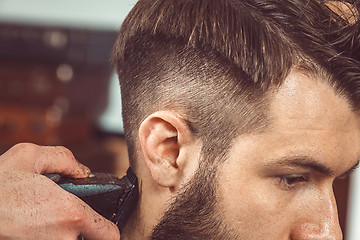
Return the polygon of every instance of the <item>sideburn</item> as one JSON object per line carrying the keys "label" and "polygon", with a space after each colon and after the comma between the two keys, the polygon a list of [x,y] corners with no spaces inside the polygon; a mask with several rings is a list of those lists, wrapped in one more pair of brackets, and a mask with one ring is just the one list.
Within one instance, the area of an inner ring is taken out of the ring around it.
{"label": "sideburn", "polygon": [[178,240],[207,239],[230,239],[221,221],[220,215],[215,210],[217,205],[216,194],[217,189],[216,184],[216,167],[202,166],[205,164],[203,160],[191,181],[183,187],[181,191],[176,197],[160,221],[153,230],[151,237],[152,240]]}

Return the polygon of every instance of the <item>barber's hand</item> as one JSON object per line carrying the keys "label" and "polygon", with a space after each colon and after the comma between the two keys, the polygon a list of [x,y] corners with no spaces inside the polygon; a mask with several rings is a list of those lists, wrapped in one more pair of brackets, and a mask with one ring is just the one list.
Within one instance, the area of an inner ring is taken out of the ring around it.
{"label": "barber's hand", "polygon": [[71,239],[76,240],[79,234],[88,240],[117,240],[121,238],[118,229],[115,225],[98,214],[82,201],[78,198],[62,189],[56,184],[45,176],[39,175],[46,173],[56,173],[76,178],[87,177],[90,173],[89,169],[77,162],[71,152],[67,149],[63,147],[50,147],[38,146],[34,144],[25,143],[14,146],[0,157],[0,239],[31,239],[42,240]]}

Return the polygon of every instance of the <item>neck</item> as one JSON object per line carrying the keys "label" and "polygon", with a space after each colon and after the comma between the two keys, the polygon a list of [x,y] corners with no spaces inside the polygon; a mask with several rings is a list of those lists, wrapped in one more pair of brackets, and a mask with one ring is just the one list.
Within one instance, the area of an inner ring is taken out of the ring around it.
{"label": "neck", "polygon": [[[162,208],[159,207],[159,199],[162,199],[157,195],[146,195],[146,191],[142,191],[147,187],[140,183],[140,188],[139,199],[138,204],[136,208],[121,231],[121,240],[126,240],[149,239],[153,228],[156,225],[162,214]],[[160,205],[163,206],[163,204]]]}
{"label": "neck", "polygon": [[121,240],[138,240],[149,239],[151,235],[153,229],[159,221],[165,211],[168,207],[169,201],[173,195],[169,189],[158,185],[154,182],[150,173],[145,166],[143,167],[139,166],[136,173],[138,177],[139,185],[139,200],[137,206],[124,227],[121,231]]}
{"label": "neck", "polygon": [[[143,217],[141,217],[141,212],[139,208],[140,207],[137,207],[134,211],[124,227],[121,231],[121,240],[142,239],[144,239],[144,236],[146,236],[145,229],[145,223],[143,219]],[[141,200],[139,198],[139,204],[138,206],[141,206],[140,203]]]}

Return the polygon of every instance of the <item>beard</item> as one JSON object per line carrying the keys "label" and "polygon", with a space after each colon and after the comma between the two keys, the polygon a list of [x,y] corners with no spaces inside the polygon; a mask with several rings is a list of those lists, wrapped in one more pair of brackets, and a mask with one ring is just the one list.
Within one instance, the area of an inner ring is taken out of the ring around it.
{"label": "beard", "polygon": [[221,220],[222,218],[221,214],[216,211],[217,202],[216,195],[217,186],[216,175],[216,168],[204,167],[200,166],[190,181],[183,187],[170,205],[158,224],[154,228],[151,237],[152,240],[178,240],[207,239],[216,239],[220,240],[225,239],[234,239]]}

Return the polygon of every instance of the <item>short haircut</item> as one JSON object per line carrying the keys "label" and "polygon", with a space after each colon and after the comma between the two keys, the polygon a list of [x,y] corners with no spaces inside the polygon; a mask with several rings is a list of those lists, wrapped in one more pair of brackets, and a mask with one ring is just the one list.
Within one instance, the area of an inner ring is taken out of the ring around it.
{"label": "short haircut", "polygon": [[128,142],[130,162],[133,168],[136,164],[136,145],[138,129],[142,121],[153,112],[160,110],[175,110],[180,113],[193,133],[203,141],[202,152],[215,157],[224,155],[233,138],[240,134],[264,130],[269,123],[268,104],[270,90],[279,87],[292,69],[301,69],[311,74],[324,76],[337,93],[346,98],[354,111],[360,108],[360,47],[359,2],[352,2],[351,8],[339,9],[335,1],[311,0],[139,0],[122,24],[113,52],[113,59],[120,81],[123,106],[123,116],[125,135]]}

